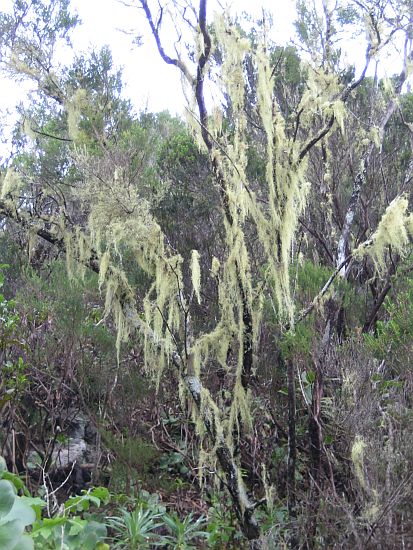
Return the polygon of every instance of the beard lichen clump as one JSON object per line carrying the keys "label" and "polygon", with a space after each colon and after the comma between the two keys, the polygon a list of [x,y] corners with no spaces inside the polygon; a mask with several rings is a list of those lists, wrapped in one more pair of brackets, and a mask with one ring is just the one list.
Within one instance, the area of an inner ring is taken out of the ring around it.
{"label": "beard lichen clump", "polygon": [[389,247],[395,252],[403,256],[405,255],[409,244],[413,238],[413,214],[408,212],[408,199],[404,196],[398,196],[390,203],[382,217],[376,230],[368,241],[362,244],[354,251],[353,255],[358,259],[368,255],[373,261],[376,269],[379,274],[385,272],[386,268],[386,253]]}
{"label": "beard lichen clump", "polygon": [[356,476],[362,488],[365,489],[366,487],[366,482],[364,474],[364,457],[366,446],[365,442],[360,435],[357,435],[353,443],[351,451],[351,457],[353,464]]}
{"label": "beard lichen clump", "polygon": [[191,257],[191,268],[192,280],[193,288],[199,304],[201,303],[200,286],[201,288],[201,272],[199,260],[199,252],[196,250],[192,250]]}
{"label": "beard lichen clump", "polygon": [[[77,190],[76,196],[82,205],[87,219],[88,232],[61,228],[65,244],[68,273],[78,273],[80,266],[84,264],[87,255],[91,258],[92,250],[99,267],[99,289],[105,289],[105,307],[104,318],[112,315],[117,332],[117,352],[119,357],[121,343],[127,341],[132,328],[138,328],[145,340],[145,365],[159,380],[165,361],[174,346],[173,337],[180,328],[182,297],[179,292],[182,287],[181,256],[172,254],[165,244],[165,238],[160,227],[152,215],[149,202],[141,196],[138,188],[119,175],[115,167],[112,178],[104,179],[87,171],[88,161],[87,155],[78,149],[79,164],[85,167],[86,177]],[[128,274],[134,265],[147,275],[150,281],[139,319],[130,313],[136,310],[136,292]]]}
{"label": "beard lichen clump", "polygon": [[[267,206],[263,207],[255,195],[251,195],[252,200],[251,213],[257,228],[259,238],[267,256],[268,274],[273,286],[273,291],[281,318],[287,318],[291,327],[294,321],[294,309],[290,291],[289,271],[292,259],[292,249],[298,224],[298,219],[306,205],[309,187],[306,177],[306,159],[299,159],[300,142],[294,138],[289,137],[286,127],[286,122],[274,93],[274,75],[265,47],[260,47],[255,57],[258,81],[257,93],[258,97],[257,111],[265,131],[266,145],[266,170]],[[310,87],[304,103],[310,102],[312,88]],[[309,124],[304,115],[301,124]]]}
{"label": "beard lichen clump", "polygon": [[[225,131],[221,117],[213,116],[208,119],[208,132],[214,139],[211,155],[215,164],[219,166],[223,189],[224,200],[227,210],[226,221],[227,245],[230,252],[226,264],[229,269],[231,263],[237,266],[237,278],[241,277],[245,295],[250,293],[252,288],[248,251],[244,240],[245,222],[253,222],[256,227],[259,240],[265,253],[268,276],[279,310],[280,317],[284,317],[293,322],[293,306],[290,292],[289,269],[291,262],[291,253],[299,216],[305,206],[309,187],[305,177],[306,162],[298,159],[299,146],[287,137],[285,120],[274,93],[274,76],[265,42],[267,37],[262,36],[262,45],[255,48],[238,31],[227,17],[220,16],[215,19],[215,39],[222,61],[219,71],[218,81],[231,109],[232,124],[229,131]],[[245,62],[248,55],[256,71],[257,91],[257,103],[255,107],[262,126],[265,142],[264,162],[266,167],[262,189],[255,191],[248,180],[246,172],[248,162],[247,153],[249,139],[246,116],[246,85]],[[193,126],[199,142],[202,128]]]}
{"label": "beard lichen clump", "polygon": [[82,133],[80,128],[80,124],[82,115],[82,111],[87,105],[87,94],[85,89],[79,88],[73,94],[70,99],[66,100],[65,105],[67,114],[67,118],[68,132],[71,139],[76,142],[81,137]]}
{"label": "beard lichen clump", "polygon": [[24,185],[23,181],[19,174],[12,168],[8,168],[1,184],[0,198],[5,199],[9,197],[16,198]]}

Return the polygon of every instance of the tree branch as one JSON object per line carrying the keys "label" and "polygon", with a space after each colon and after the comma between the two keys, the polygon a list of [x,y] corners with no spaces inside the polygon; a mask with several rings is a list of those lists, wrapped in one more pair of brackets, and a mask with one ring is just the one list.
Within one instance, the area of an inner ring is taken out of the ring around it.
{"label": "tree branch", "polygon": [[140,3],[145,13],[146,18],[150,26],[153,36],[154,36],[159,53],[164,62],[167,64],[176,66],[181,72],[189,83],[193,86],[195,83],[194,79],[185,63],[179,58],[173,58],[168,55],[167,54],[164,49],[160,38],[159,27],[161,22],[162,14],[156,26],[154,23],[153,18],[147,0],[140,0]]}

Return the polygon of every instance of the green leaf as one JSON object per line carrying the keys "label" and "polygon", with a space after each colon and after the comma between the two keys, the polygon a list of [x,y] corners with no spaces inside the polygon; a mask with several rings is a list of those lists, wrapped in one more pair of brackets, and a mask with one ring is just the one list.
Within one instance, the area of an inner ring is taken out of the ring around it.
{"label": "green leaf", "polygon": [[12,508],[15,500],[16,496],[15,490],[13,486],[9,481],[5,480],[0,480],[0,519],[8,515]]}
{"label": "green leaf", "polygon": [[22,499],[21,500],[30,506],[34,511],[36,515],[36,519],[39,520],[41,519],[41,512],[42,508],[46,506],[46,503],[39,497],[30,497],[24,496],[20,498]]}
{"label": "green leaf", "polygon": [[24,528],[22,524],[19,520],[14,520],[9,522],[1,524],[0,527],[0,546],[1,550],[13,550],[17,544],[23,532]]}
{"label": "green leaf", "polygon": [[82,531],[84,528],[84,524],[81,523],[76,521],[70,521],[69,524],[70,524],[69,533],[70,536],[75,536],[82,532]]}
{"label": "green leaf", "polygon": [[[0,477],[2,477],[4,472],[7,470],[7,467],[5,459],[1,456],[0,457]],[[1,408],[1,400],[0,402],[0,410]]]}
{"label": "green leaf", "polygon": [[26,503],[23,499],[19,497],[15,497],[15,500],[11,510],[5,519],[7,519],[7,521],[17,519],[22,523],[24,527],[32,524],[36,520],[36,516],[35,512],[31,506]]}
{"label": "green leaf", "polygon": [[53,533],[53,529],[49,527],[41,527],[37,529],[32,531],[32,536],[37,539],[41,537],[46,540],[50,538],[50,537]]}
{"label": "green leaf", "polygon": [[99,498],[95,496],[89,495],[88,498],[89,501],[98,507],[100,506],[100,500]]}
{"label": "green leaf", "polygon": [[13,550],[34,550],[34,543],[32,539],[29,535],[23,534],[25,535],[22,535],[16,546],[13,547]]}
{"label": "green leaf", "polygon": [[18,491],[22,490],[24,492],[25,496],[29,497],[31,495],[30,494],[26,487],[24,483],[17,474],[16,474],[6,471],[5,473],[4,471],[2,478],[11,482],[14,486],[17,492]]}
{"label": "green leaf", "polygon": [[85,550],[95,550],[97,543],[101,541],[105,538],[107,533],[105,525],[92,521],[87,524],[82,534],[82,548]]}
{"label": "green leaf", "polygon": [[105,487],[95,487],[90,493],[90,495],[95,497],[106,503],[108,502],[110,498],[110,494],[109,490]]}
{"label": "green leaf", "polygon": [[315,371],[307,371],[306,376],[308,383],[312,384],[313,383],[314,383],[316,376],[314,372]]}
{"label": "green leaf", "polygon": [[64,525],[67,521],[67,517],[58,516],[60,517],[51,518],[47,518],[43,519],[42,524],[39,530],[43,528],[52,528],[58,526]]}

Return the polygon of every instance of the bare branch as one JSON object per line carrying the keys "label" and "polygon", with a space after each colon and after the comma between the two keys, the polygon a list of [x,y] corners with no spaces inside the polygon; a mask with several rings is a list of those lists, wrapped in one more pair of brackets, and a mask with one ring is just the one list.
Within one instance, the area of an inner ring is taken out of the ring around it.
{"label": "bare branch", "polygon": [[146,18],[150,26],[153,35],[155,39],[158,50],[161,57],[165,63],[176,66],[181,72],[188,82],[193,86],[195,82],[194,79],[185,63],[178,57],[174,58],[170,57],[165,51],[162,44],[160,37],[159,30],[161,22],[162,16],[162,10],[161,15],[156,25],[155,26],[150,8],[149,8],[147,0],[140,0],[140,3],[145,12]]}
{"label": "bare branch", "polygon": [[308,141],[299,154],[298,160],[299,164],[309,152],[320,140],[326,136],[332,127],[334,123],[335,119],[334,115],[331,116],[325,125],[322,129],[318,134]]}

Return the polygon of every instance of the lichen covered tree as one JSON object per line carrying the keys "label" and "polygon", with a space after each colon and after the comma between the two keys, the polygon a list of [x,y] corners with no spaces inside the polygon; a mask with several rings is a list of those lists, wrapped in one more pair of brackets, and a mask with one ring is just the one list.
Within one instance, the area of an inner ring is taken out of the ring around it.
{"label": "lichen covered tree", "polygon": [[[126,102],[120,98],[120,77],[111,73],[110,55],[106,49],[88,61],[79,57],[71,68],[55,75],[51,70],[52,44],[76,23],[63,2],[45,48],[34,28],[30,40],[22,40],[19,14],[31,21],[44,3],[33,4],[34,14],[20,14],[17,4],[15,18],[2,20],[10,39],[16,40],[18,50],[9,50],[5,39],[2,45],[7,70],[31,78],[38,84],[41,105],[24,114],[23,128],[35,149],[41,143],[52,165],[37,164],[38,158],[20,154],[1,176],[0,212],[9,222],[21,226],[31,235],[30,248],[36,235],[64,251],[69,277],[80,280],[88,267],[98,274],[98,286],[104,298],[104,320],[113,319],[116,331],[117,361],[121,362],[122,346],[135,332],[140,336],[146,370],[157,383],[174,374],[183,410],[189,407],[199,444],[199,481],[213,471],[228,490],[243,535],[253,542],[261,536],[255,510],[266,501],[246,483],[241,448],[254,429],[254,389],[260,364],[262,319],[271,303],[276,347],[285,349],[294,341],[296,325],[316,309],[327,310],[313,376],[305,380],[312,394],[303,393],[309,416],[309,451],[312,519],[309,524],[309,548],[315,540],[324,449],[322,409],[324,364],[329,356],[341,295],[330,292],[335,279],[347,279],[350,263],[369,254],[379,272],[384,270],[389,246],[403,258],[413,237],[412,220],[405,195],[397,197],[388,207],[373,236],[352,251],[351,232],[366,174],[366,165],[383,140],[383,135],[406,79],[410,54],[406,40],[403,70],[395,88],[387,94],[375,126],[371,123],[354,155],[359,157],[361,169],[356,171],[352,193],[332,251],[323,243],[332,261],[332,276],[301,315],[291,279],[292,266],[298,272],[301,255],[296,237],[310,196],[315,166],[323,168],[322,184],[329,202],[329,221],[333,225],[333,155],[337,140],[345,139],[350,114],[346,106],[363,84],[370,61],[398,30],[406,31],[405,14],[389,29],[385,14],[371,10],[366,16],[364,4],[359,6],[361,15],[368,19],[368,41],[364,67],[355,78],[339,70],[339,52],[334,50],[334,26],[348,17],[353,26],[363,18],[357,12],[333,10],[323,1],[323,19],[316,19],[301,5],[301,36],[311,54],[306,62],[290,54],[301,81],[281,97],[282,83],[274,47],[270,40],[265,16],[258,32],[248,35],[226,12],[208,17],[206,0],[191,10],[175,5],[171,17],[194,33],[189,51],[175,51],[171,57],[163,43],[162,25],[167,9],[142,0],[136,3],[142,9],[162,59],[181,72],[188,103],[186,108],[188,128],[199,150],[193,153],[208,163],[204,174],[220,235],[211,240],[213,250],[186,249],[180,238],[175,241],[183,247],[177,250],[162,216],[162,202],[170,190],[171,181],[159,181],[155,171],[156,127],[145,129],[145,120],[132,120]],[[292,520],[296,521],[296,372],[291,354],[287,356],[289,415],[288,508]],[[216,365],[224,380],[219,390],[210,382],[211,365]],[[44,185],[39,190],[28,158]],[[361,479],[362,464],[353,457],[357,477]],[[253,171],[254,153],[259,155],[259,170]],[[47,177],[51,167],[57,171],[56,181]],[[377,32],[379,23],[384,25],[387,38]],[[28,55],[33,50],[44,53],[44,57]],[[189,142],[176,140],[185,151]],[[261,482],[270,495],[264,474]],[[295,534],[289,541],[296,546]]]}

